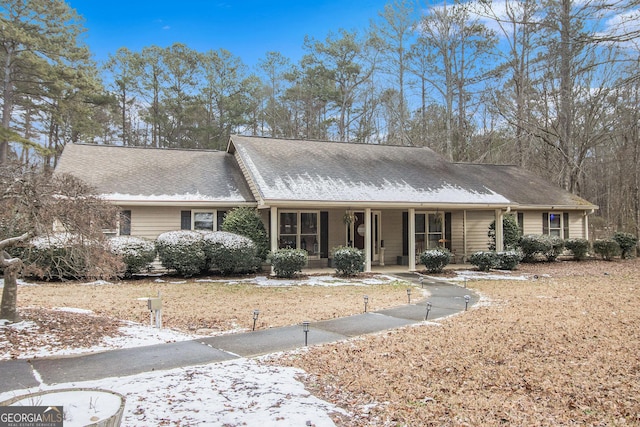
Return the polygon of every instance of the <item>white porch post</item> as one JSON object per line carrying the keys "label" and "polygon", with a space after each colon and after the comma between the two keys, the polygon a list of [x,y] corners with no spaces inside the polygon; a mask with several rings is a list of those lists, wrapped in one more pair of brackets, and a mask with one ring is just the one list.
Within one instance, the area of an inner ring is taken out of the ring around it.
{"label": "white porch post", "polygon": [[365,240],[364,244],[365,248],[365,261],[364,272],[371,272],[371,260],[372,256],[371,249],[372,238],[371,215],[371,208],[365,208]]}
{"label": "white porch post", "polygon": [[[270,217],[271,251],[273,254],[278,248],[278,211],[277,207],[270,207]],[[271,270],[272,275],[274,272],[273,267],[272,265]]]}
{"label": "white porch post", "polygon": [[408,256],[408,266],[410,271],[414,271],[416,269],[415,252],[416,248],[415,233],[415,208],[410,208],[408,218],[408,232],[409,236],[408,243],[409,241]]}
{"label": "white porch post", "polygon": [[584,213],[584,222],[583,220],[584,229],[583,233],[584,239],[588,240],[589,238],[589,213],[590,212],[586,211]]}
{"label": "white porch post", "polygon": [[495,211],[495,235],[496,251],[504,251],[504,242],[503,223],[503,219],[504,213],[500,208]]}

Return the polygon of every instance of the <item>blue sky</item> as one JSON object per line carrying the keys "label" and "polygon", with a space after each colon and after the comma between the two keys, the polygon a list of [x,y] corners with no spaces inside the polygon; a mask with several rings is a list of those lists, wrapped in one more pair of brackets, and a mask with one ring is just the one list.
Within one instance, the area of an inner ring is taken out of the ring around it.
{"label": "blue sky", "polygon": [[323,40],[329,31],[336,31],[340,28],[350,29],[365,29],[371,19],[377,19],[387,0],[294,0],[279,1],[253,0],[185,0],[181,1],[173,0],[113,0],[109,1],[83,0],[67,0],[68,4],[84,17],[86,30],[85,41],[99,62],[122,46],[134,51],[153,45],[165,47],[177,42],[183,43],[198,51],[216,50],[222,48],[241,58],[246,64],[252,66],[269,51],[278,51],[296,62],[302,54],[302,46],[305,34]]}

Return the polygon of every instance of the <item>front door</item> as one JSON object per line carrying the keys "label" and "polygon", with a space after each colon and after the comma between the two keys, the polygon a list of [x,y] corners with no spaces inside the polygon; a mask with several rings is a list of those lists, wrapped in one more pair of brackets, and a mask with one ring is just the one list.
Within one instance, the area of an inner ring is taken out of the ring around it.
{"label": "front door", "polygon": [[[365,246],[365,233],[366,229],[365,224],[365,212],[354,212],[355,216],[354,221],[350,226],[348,233],[349,236],[353,236],[352,242],[354,247],[359,249],[364,250]],[[372,261],[376,262],[379,261],[381,237],[381,213],[378,211],[372,211],[371,216],[371,224],[372,232],[371,247]]]}

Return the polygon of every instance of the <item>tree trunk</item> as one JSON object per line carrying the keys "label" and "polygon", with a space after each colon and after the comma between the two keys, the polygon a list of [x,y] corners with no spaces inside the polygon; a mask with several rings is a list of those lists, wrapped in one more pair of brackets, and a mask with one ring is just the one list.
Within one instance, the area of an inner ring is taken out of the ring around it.
{"label": "tree trunk", "polygon": [[0,319],[5,319],[14,322],[20,321],[17,311],[17,269],[14,267],[6,267],[4,270],[4,283],[0,313]]}

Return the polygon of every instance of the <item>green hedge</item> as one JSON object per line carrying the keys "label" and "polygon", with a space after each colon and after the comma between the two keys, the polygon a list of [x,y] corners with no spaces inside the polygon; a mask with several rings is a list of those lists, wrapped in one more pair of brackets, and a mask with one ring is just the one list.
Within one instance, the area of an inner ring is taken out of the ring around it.
{"label": "green hedge", "polygon": [[336,269],[336,273],[342,275],[351,276],[356,275],[363,271],[365,259],[364,251],[351,247],[344,247],[340,246],[332,249],[333,265]]}
{"label": "green hedge", "polygon": [[234,273],[247,273],[254,272],[259,268],[261,261],[256,254],[256,246],[252,239],[248,237],[233,233],[221,231],[215,232],[203,232],[203,248],[206,255],[207,263],[207,270],[218,270],[222,275],[226,275]]}
{"label": "green hedge", "polygon": [[287,278],[291,278],[297,273],[301,272],[306,265],[308,260],[308,256],[307,251],[300,249],[280,249],[270,254],[269,258],[273,269],[277,277]]}
{"label": "green hedge", "polygon": [[109,239],[109,248],[111,252],[120,257],[126,266],[125,277],[131,277],[135,274],[138,274],[149,270],[151,264],[155,259],[157,253],[156,248],[153,242],[139,237],[129,236],[117,236]]}
{"label": "green hedge", "polygon": [[438,273],[442,272],[445,266],[448,265],[451,259],[451,254],[449,250],[445,248],[436,248],[438,249],[426,250],[420,254],[420,263],[425,265],[427,272],[432,273]]}
{"label": "green hedge", "polygon": [[159,235],[155,243],[159,258],[164,267],[171,270],[175,270],[178,274],[186,277],[190,277],[201,273],[207,270],[208,264],[207,256],[204,250],[203,234],[195,231],[186,230],[165,232]]}

